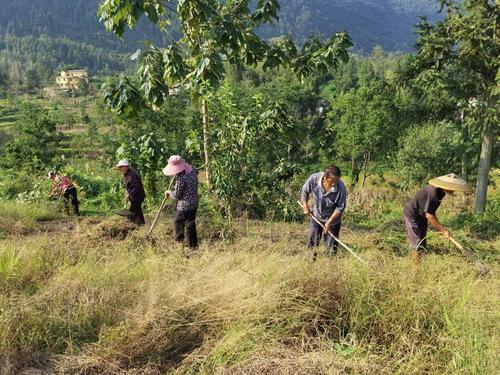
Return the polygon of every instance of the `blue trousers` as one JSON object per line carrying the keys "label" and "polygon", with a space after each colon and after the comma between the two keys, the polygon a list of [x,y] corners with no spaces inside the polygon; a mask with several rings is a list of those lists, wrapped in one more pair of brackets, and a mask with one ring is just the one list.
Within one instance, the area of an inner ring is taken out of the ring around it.
{"label": "blue trousers", "polygon": [[[331,237],[328,233],[323,233],[322,227],[313,220],[311,219],[309,226],[309,239],[308,248],[314,248],[319,246],[322,236],[325,247],[329,250],[332,250],[333,254],[336,254],[338,249],[338,242]],[[330,230],[335,237],[339,238],[339,235],[341,226],[341,222],[330,226]]]}

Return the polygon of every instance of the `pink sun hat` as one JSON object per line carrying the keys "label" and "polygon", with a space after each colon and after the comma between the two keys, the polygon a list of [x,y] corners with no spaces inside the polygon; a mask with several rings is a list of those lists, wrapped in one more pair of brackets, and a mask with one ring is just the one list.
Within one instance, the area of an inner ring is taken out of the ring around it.
{"label": "pink sun hat", "polygon": [[193,169],[193,167],[184,160],[181,156],[177,155],[174,155],[169,158],[167,166],[163,169],[163,174],[167,176],[172,176],[177,174],[183,171],[185,171],[186,174],[190,173]]}

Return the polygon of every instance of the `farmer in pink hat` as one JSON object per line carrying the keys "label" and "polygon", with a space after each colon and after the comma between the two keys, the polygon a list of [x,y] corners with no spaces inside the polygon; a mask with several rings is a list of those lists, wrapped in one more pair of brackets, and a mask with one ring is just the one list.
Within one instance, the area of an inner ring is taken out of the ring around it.
{"label": "farmer in pink hat", "polygon": [[199,202],[198,191],[198,171],[185,161],[181,156],[174,155],[169,158],[167,166],[163,170],[164,175],[169,176],[175,176],[175,187],[173,191],[166,191],[165,196],[177,200],[176,212],[174,221],[175,237],[177,242],[183,243],[186,230],[188,239],[188,246],[192,249],[196,249],[198,244],[196,226],[196,216]]}

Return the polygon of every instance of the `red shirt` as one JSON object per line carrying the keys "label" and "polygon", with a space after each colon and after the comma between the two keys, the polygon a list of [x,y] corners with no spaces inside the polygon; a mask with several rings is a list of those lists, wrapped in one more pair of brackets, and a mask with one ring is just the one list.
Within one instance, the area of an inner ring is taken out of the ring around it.
{"label": "red shirt", "polygon": [[68,189],[73,187],[73,185],[69,178],[67,176],[63,176],[57,175],[54,181],[53,189],[53,193],[60,189],[63,193]]}

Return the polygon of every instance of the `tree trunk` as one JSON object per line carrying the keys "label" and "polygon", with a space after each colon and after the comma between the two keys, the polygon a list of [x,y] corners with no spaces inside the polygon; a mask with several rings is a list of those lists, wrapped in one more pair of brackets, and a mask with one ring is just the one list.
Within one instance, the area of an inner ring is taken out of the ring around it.
{"label": "tree trunk", "polygon": [[368,167],[371,153],[369,152],[365,152],[364,157],[363,175],[362,184],[361,186],[364,187],[368,176]]}
{"label": "tree trunk", "polygon": [[461,175],[462,179],[468,182],[469,170],[468,166],[467,143],[469,138],[467,129],[466,128],[464,124],[465,123],[464,119],[465,115],[464,114],[464,110],[462,110],[460,115],[462,131],[462,148],[463,146],[461,162],[462,166]]}
{"label": "tree trunk", "polygon": [[468,182],[469,170],[468,165],[468,161],[467,152],[464,150],[462,153],[462,166],[461,175],[462,179]]}
{"label": "tree trunk", "polygon": [[493,129],[490,126],[483,134],[478,174],[476,190],[475,204],[475,208],[474,210],[476,214],[482,214],[485,210],[489,177],[489,173],[491,162],[492,152],[494,147],[495,133]]}
{"label": "tree trunk", "polygon": [[204,147],[205,165],[207,184],[208,190],[212,189],[211,188],[211,176],[210,155],[210,151],[209,149],[210,145],[209,132],[209,128],[210,122],[209,124],[208,104],[205,98],[202,102],[203,127],[203,141]]}
{"label": "tree trunk", "polygon": [[351,191],[357,184],[359,180],[359,173],[360,173],[358,165],[355,158],[353,157],[351,160],[351,183],[350,187]]}

